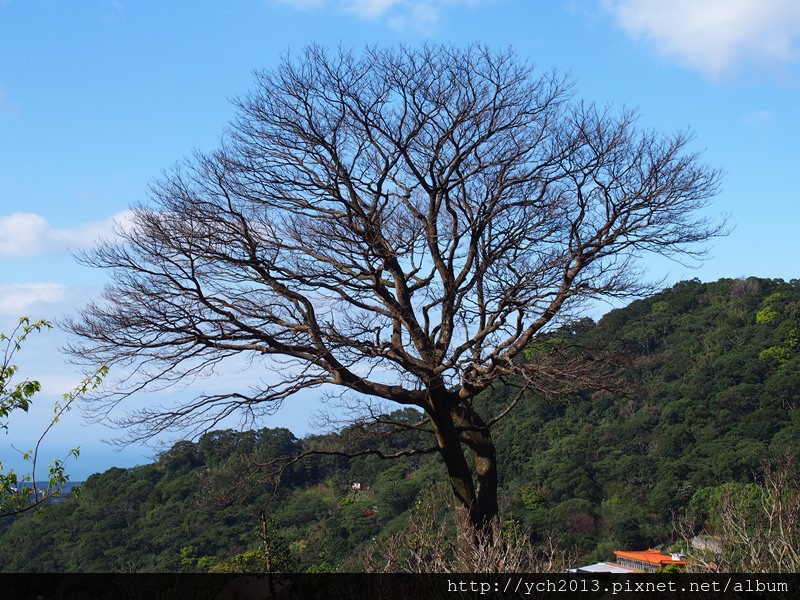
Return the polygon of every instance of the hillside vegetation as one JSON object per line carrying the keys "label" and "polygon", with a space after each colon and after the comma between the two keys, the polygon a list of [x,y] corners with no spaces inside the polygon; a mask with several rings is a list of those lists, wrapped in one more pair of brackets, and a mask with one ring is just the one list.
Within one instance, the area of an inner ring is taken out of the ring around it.
{"label": "hillside vegetation", "polygon": [[[712,519],[723,490],[762,484],[765,462],[787,461],[797,453],[800,427],[800,282],[749,278],[704,284],[691,280],[607,314],[598,324],[583,320],[552,335],[567,347],[602,348],[623,359],[626,368],[607,384],[556,395],[529,395],[496,431],[502,493],[500,505],[506,531],[537,550],[545,563],[553,544],[579,560],[608,560],[615,549],[639,549],[676,540],[676,519],[694,518],[692,533],[723,528]],[[411,565],[415,542],[409,532],[444,532],[437,540],[446,545],[449,514],[444,472],[436,456],[386,462],[374,457],[351,460],[330,456],[312,457],[287,465],[275,488],[275,461],[319,445],[326,436],[298,439],[285,428],[243,432],[214,431],[193,442],[178,442],[154,463],[130,469],[115,468],[88,478],[76,496],[37,512],[0,522],[0,571],[236,571],[262,568],[266,547],[274,569],[311,571],[397,568]],[[515,391],[499,386],[480,401],[491,403]],[[383,441],[386,451],[414,442],[408,438]],[[396,415],[412,421],[419,415],[408,409]],[[329,435],[359,437],[351,429]]]}

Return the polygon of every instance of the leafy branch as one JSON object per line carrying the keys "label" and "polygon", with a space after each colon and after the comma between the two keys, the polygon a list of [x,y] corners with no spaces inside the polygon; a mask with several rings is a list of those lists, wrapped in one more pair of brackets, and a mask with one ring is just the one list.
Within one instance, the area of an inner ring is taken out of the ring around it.
{"label": "leafy branch", "polygon": [[[74,389],[66,393],[53,406],[53,416],[37,440],[33,449],[22,452],[22,459],[31,463],[31,473],[19,476],[13,469],[5,473],[0,461],[0,517],[18,514],[33,509],[50,499],[58,497],[69,478],[65,471],[67,461],[71,458],[78,459],[80,452],[78,447],[71,449],[63,459],[52,459],[49,464],[45,488],[37,484],[36,473],[41,445],[50,431],[71,408],[76,399],[99,386],[108,372],[108,366],[102,365],[93,373],[84,378]],[[12,384],[12,379],[18,372],[18,365],[11,363],[31,333],[52,329],[52,323],[43,319],[33,321],[28,317],[22,317],[10,335],[0,333],[0,343],[4,343],[0,368],[0,428],[8,433],[10,414],[17,410],[28,412],[34,397],[41,389],[41,383],[37,380],[28,379]]]}

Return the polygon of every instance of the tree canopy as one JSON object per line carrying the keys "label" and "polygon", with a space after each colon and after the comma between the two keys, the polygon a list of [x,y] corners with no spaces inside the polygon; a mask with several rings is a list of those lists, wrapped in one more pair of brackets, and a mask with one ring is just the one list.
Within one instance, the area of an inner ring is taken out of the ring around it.
{"label": "tree canopy", "polygon": [[590,299],[640,294],[648,289],[635,261],[648,251],[681,259],[703,256],[704,243],[723,230],[700,213],[718,190],[719,172],[702,164],[686,133],[665,135],[637,128],[635,111],[603,109],[574,99],[570,82],[554,72],[540,73],[511,51],[427,45],[422,47],[367,48],[360,52],[310,47],[295,57],[288,54],[276,69],[257,73],[255,91],[235,102],[238,112],[217,151],[196,154],[154,184],[150,203],[135,208],[132,222],[117,241],[105,243],[83,258],[90,264],[110,270],[113,280],[101,301],[89,305],[68,325],[79,338],[72,353],[96,363],[133,365],[134,373],[118,396],[107,397],[105,407],[141,387],[211,371],[229,358],[246,357],[256,369],[273,372],[259,388],[203,396],[181,406],[142,410],[128,418],[133,438],[188,425],[209,429],[229,414],[244,411],[255,419],[303,389],[325,386],[365,402],[360,424],[392,427],[385,410],[371,401],[390,401],[424,410],[423,421],[393,425],[428,433],[429,443],[397,453],[438,452],[443,459],[459,512],[476,532],[497,521],[497,465],[490,427],[516,404],[521,393],[491,414],[478,414],[472,399],[502,378],[517,378],[525,388],[572,376],[572,365],[545,360],[522,360],[524,350],[539,336],[571,317]]}

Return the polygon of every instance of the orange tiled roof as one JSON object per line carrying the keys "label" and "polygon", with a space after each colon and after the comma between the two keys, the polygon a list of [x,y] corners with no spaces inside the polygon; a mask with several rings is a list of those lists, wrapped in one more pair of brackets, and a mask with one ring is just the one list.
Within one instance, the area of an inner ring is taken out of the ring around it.
{"label": "orange tiled roof", "polygon": [[618,557],[650,564],[662,566],[667,565],[686,565],[688,561],[673,558],[671,555],[665,554],[657,550],[649,549],[645,551],[615,551],[614,554]]}

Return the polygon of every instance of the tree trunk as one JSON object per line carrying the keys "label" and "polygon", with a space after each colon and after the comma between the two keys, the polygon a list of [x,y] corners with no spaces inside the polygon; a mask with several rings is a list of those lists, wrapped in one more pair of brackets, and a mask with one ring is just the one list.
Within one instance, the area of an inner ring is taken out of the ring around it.
{"label": "tree trunk", "polygon": [[491,535],[499,523],[498,504],[498,481],[496,451],[489,427],[473,409],[469,402],[462,402],[451,411],[456,425],[462,431],[461,436],[462,442],[470,449],[476,474],[476,496],[477,512],[479,519],[476,523],[485,535]]}
{"label": "tree trunk", "polygon": [[[454,406],[442,409],[440,403],[438,411],[429,411],[434,427],[440,452],[448,474],[453,494],[459,546],[462,551],[474,549],[478,545],[492,542],[498,530],[499,522],[497,495],[498,480],[495,448],[488,427],[465,400]],[[472,467],[465,454],[465,446],[471,451]]]}

